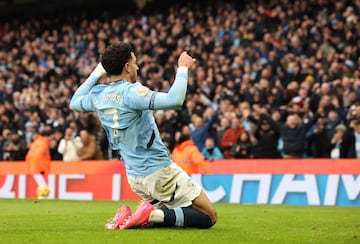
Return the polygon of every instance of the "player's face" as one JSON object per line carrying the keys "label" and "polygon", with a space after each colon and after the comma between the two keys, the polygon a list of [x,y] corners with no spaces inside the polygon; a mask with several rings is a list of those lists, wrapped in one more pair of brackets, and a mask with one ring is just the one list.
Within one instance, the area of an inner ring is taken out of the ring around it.
{"label": "player's face", "polygon": [[130,81],[133,82],[131,83],[136,82],[137,78],[138,65],[137,65],[136,61],[136,57],[134,53],[131,53],[132,58],[131,59],[129,63],[130,77]]}

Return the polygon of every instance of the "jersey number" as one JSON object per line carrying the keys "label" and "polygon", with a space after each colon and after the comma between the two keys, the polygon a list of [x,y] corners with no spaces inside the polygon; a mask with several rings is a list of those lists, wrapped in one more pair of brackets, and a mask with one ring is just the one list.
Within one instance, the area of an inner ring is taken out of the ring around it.
{"label": "jersey number", "polygon": [[116,109],[115,108],[112,108],[104,110],[104,114],[109,115],[113,116],[112,117],[113,123],[114,123],[112,127],[113,128],[112,132],[113,130],[113,135],[114,137],[118,136],[118,131],[117,129],[119,125],[118,118],[118,114]]}

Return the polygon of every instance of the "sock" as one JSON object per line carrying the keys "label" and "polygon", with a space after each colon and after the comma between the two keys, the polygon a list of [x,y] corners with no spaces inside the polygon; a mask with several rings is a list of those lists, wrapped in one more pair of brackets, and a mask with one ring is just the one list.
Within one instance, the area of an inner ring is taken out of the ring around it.
{"label": "sock", "polygon": [[[162,210],[164,215],[163,222],[158,222],[152,221],[152,215],[150,218],[150,222],[154,223],[153,227],[192,227],[204,229],[212,227],[212,223],[210,217],[198,210],[191,207],[187,207],[185,208],[178,208]],[[154,221],[157,214],[154,210]],[[157,220],[161,218],[156,217]]]}
{"label": "sock", "polygon": [[152,211],[149,218],[149,222],[154,223],[162,223],[164,222],[165,214],[164,216],[164,211],[159,209],[154,209],[156,210]]}
{"label": "sock", "polygon": [[[173,209],[166,209],[164,210],[160,210],[158,211],[162,211],[164,216],[163,221],[164,222],[152,222],[152,215],[150,217],[149,222],[152,223],[154,227],[174,227],[176,219],[175,212]],[[154,215],[158,215],[157,214],[154,209]]]}
{"label": "sock", "polygon": [[187,208],[182,208],[182,209],[184,213],[184,227],[195,227],[203,229],[206,229],[212,227],[212,222],[209,216],[198,210],[192,207],[185,207]]}

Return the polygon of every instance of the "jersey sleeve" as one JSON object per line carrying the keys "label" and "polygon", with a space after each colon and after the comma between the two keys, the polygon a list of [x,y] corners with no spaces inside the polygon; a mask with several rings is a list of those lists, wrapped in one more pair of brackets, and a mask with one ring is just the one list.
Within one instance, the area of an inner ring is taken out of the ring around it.
{"label": "jersey sleeve", "polygon": [[135,84],[130,86],[128,90],[125,93],[124,103],[126,104],[133,109],[138,110],[149,110],[158,92],[151,90],[145,86],[144,86],[139,83],[135,83]]}
{"label": "jersey sleeve", "polygon": [[174,109],[181,108],[183,104],[185,98],[187,87],[187,80],[188,76],[186,67],[179,67],[176,76],[175,80],[173,84],[167,93],[154,91],[144,86],[139,83],[135,83],[129,90],[126,97],[127,104],[134,109],[139,110],[143,110],[150,109],[148,110],[170,109]]}
{"label": "jersey sleeve", "polygon": [[85,81],[77,90],[73,96],[70,102],[70,108],[75,111],[79,111],[84,112],[84,111],[91,112],[95,111],[95,108],[91,100],[91,90],[94,86],[96,83],[98,79],[95,75],[90,75]]}

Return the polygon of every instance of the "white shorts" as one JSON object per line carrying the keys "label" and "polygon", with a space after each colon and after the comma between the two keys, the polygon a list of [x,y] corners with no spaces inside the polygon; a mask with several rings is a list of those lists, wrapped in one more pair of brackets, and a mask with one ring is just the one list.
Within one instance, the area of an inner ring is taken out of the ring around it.
{"label": "white shorts", "polygon": [[150,175],[144,177],[128,176],[128,181],[132,190],[144,200],[152,203],[154,207],[159,209],[185,207],[191,206],[194,199],[200,195],[201,191],[201,187],[193,182],[189,175],[185,171],[175,164],[172,165],[159,170]]}

